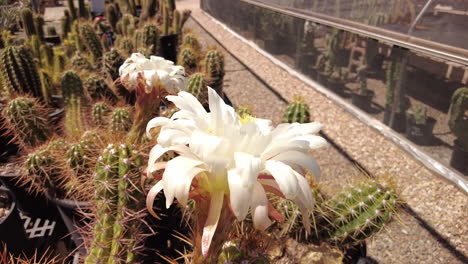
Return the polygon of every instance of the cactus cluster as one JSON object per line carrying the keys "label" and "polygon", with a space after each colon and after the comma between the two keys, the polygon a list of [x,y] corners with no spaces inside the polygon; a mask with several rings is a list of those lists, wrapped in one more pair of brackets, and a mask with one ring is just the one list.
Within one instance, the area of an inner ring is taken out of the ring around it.
{"label": "cactus cluster", "polygon": [[101,154],[96,165],[95,196],[95,201],[97,206],[96,217],[97,221],[94,226],[91,245],[84,263],[136,263],[137,259],[137,251],[141,238],[139,235],[139,222],[136,215],[138,211],[144,208],[142,191],[137,187],[141,176],[139,168],[142,164],[142,160],[137,151],[131,146],[124,144],[110,144]]}
{"label": "cactus cluster", "polygon": [[310,122],[310,117],[309,106],[303,101],[305,100],[298,98],[300,99],[297,99],[293,102],[289,104],[283,116],[283,122],[286,123],[306,123]]}
{"label": "cactus cluster", "polygon": [[468,88],[463,87],[456,90],[452,96],[451,101],[450,113],[449,126],[453,134],[457,137],[459,145],[466,152],[468,152]]}
{"label": "cactus cluster", "polygon": [[159,38],[160,36],[158,28],[153,24],[146,24],[136,36],[135,38],[136,46],[140,48],[142,47],[148,49],[148,50],[150,54],[148,55],[157,55],[159,42]]}
{"label": "cactus cluster", "polygon": [[204,65],[205,78],[209,87],[213,88],[221,97],[223,94],[223,90],[222,92],[223,84],[223,79],[225,74],[224,69],[224,55],[219,51],[214,49],[208,51],[205,58]]}

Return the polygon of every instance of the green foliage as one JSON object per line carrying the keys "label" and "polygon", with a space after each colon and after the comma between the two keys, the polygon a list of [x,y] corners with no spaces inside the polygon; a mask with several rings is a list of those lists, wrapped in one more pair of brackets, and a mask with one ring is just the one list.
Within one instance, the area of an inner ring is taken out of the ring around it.
{"label": "green foliage", "polygon": [[463,87],[456,90],[452,96],[451,100],[450,115],[449,126],[451,131],[457,138],[462,148],[468,153],[468,88]]}
{"label": "green foliage", "polygon": [[310,121],[310,114],[308,105],[301,99],[298,99],[293,102],[289,104],[283,116],[283,122],[286,123],[309,123]]}
{"label": "green foliage", "polygon": [[51,134],[50,127],[47,120],[47,110],[36,100],[29,97],[18,97],[11,100],[2,111],[2,115],[5,122],[5,126],[8,131],[7,133],[13,136],[15,142],[25,147],[38,146],[47,140]]}
{"label": "green foliage", "polygon": [[103,128],[107,125],[108,117],[110,113],[110,109],[108,105],[104,102],[98,102],[93,105],[92,110],[92,117],[94,125],[97,127]]}
{"label": "green foliage", "polygon": [[408,118],[412,118],[415,122],[415,123],[419,125],[423,125],[426,124],[428,118],[427,115],[427,108],[424,106],[420,104],[417,104],[413,106],[406,112]]}
{"label": "green foliage", "polygon": [[205,59],[204,64],[205,77],[208,85],[212,88],[222,97],[223,79],[225,74],[224,67],[224,56],[220,51],[216,50],[211,50],[207,52]]}
{"label": "green foliage", "polygon": [[34,22],[33,13],[31,9],[27,8],[23,8],[21,11],[21,17],[23,25],[23,29],[24,29],[26,35],[29,37],[36,34],[36,31]]}
{"label": "green foliage", "polygon": [[96,74],[89,75],[85,82],[84,85],[89,94],[93,100],[100,100],[107,99],[113,102],[117,102],[117,98],[105,81],[104,78]]}
{"label": "green foliage", "polygon": [[203,73],[197,73],[193,74],[189,77],[187,87],[187,91],[193,95],[204,105],[208,104],[208,91],[207,86],[204,75]]}
{"label": "green foliage", "polygon": [[90,51],[93,56],[94,62],[98,62],[99,60],[103,55],[103,49],[102,45],[93,28],[90,24],[82,24],[80,28],[80,35],[82,40],[85,44],[86,48]]}
{"label": "green foliage", "polygon": [[111,118],[111,131],[117,134],[120,134],[125,133],[129,131],[132,125],[132,122],[130,110],[127,108],[116,108],[112,111]]}
{"label": "green foliage", "polygon": [[16,93],[19,94],[30,94],[35,97],[42,98],[40,78],[30,50],[24,47],[10,46],[2,50],[0,56],[0,69],[2,77],[10,94]]}

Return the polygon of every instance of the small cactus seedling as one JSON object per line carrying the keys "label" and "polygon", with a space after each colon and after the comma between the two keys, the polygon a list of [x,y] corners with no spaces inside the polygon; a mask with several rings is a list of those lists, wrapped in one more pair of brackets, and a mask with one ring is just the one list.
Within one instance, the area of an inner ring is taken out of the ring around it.
{"label": "small cactus seedling", "polygon": [[181,51],[178,58],[177,64],[182,66],[184,67],[186,72],[190,73],[196,71],[198,67],[198,59],[196,54],[190,47],[186,47],[181,50]]}
{"label": "small cactus seedling", "polygon": [[396,211],[398,203],[396,193],[384,184],[380,184],[375,181],[368,181],[359,184],[341,194],[335,199],[329,202],[330,216],[332,227],[329,233],[329,240],[334,243],[343,246],[349,244],[356,244],[368,238],[383,229],[384,225],[391,220],[392,216]]}
{"label": "small cactus seedling", "polygon": [[450,114],[449,127],[453,134],[457,137],[458,145],[466,152],[468,152],[468,88],[459,88],[453,93],[451,101]]}
{"label": "small cactus seedling", "polygon": [[125,133],[129,131],[132,125],[132,120],[130,110],[127,108],[116,108],[112,111],[111,118],[111,131],[118,134]]}
{"label": "small cactus seedling", "polygon": [[90,24],[82,24],[80,28],[79,27],[80,35],[80,36],[86,47],[91,53],[95,62],[99,61],[103,55],[103,48],[101,43],[93,28]]}
{"label": "small cactus seedling", "polygon": [[208,99],[207,84],[205,80],[204,75],[203,73],[196,73],[191,75],[188,81],[187,90],[190,93],[196,97],[203,105],[207,105],[208,103]]}
{"label": "small cactus seedling", "polygon": [[104,102],[98,102],[93,105],[92,110],[92,116],[93,122],[96,127],[102,128],[106,126],[107,125],[108,117],[111,111],[110,110],[109,106]]}
{"label": "small cactus seedling", "polygon": [[223,79],[225,74],[224,69],[224,56],[220,51],[216,50],[209,50],[206,55],[204,64],[205,76],[208,85],[212,88],[221,96],[223,96],[223,90],[222,92],[223,84]]}
{"label": "small cactus seedling", "polygon": [[5,121],[4,125],[7,129],[7,133],[13,136],[14,141],[25,147],[36,146],[41,144],[47,140],[51,134],[50,128],[47,119],[47,111],[38,101],[33,98],[27,97],[19,97],[10,101],[3,110],[2,114]]}
{"label": "small cactus seedling", "polygon": [[107,99],[111,101],[112,102],[116,102],[117,98],[110,88],[106,83],[104,79],[100,76],[92,74],[87,79],[84,84],[85,87],[92,99],[97,100],[102,100]]}
{"label": "small cactus seedling", "polygon": [[310,114],[308,105],[301,99],[296,100],[290,104],[288,106],[283,117],[283,122],[286,123],[306,123],[310,122]]}

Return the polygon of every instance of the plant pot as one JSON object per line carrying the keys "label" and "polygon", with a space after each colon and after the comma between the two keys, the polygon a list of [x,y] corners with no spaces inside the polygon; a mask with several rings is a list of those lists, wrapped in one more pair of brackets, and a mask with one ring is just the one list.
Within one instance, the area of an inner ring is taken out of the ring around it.
{"label": "plant pot", "polygon": [[322,86],[327,87],[328,85],[328,76],[323,73],[318,71],[317,74],[317,76],[316,81],[322,85]]}
{"label": "plant pot", "polygon": [[450,161],[450,166],[464,174],[468,174],[468,152],[464,150],[461,146],[460,140],[456,139],[454,142],[454,147]]}
{"label": "plant pot", "polygon": [[159,52],[159,55],[167,60],[174,61],[172,62],[176,63],[177,57],[178,36],[178,35],[179,34],[174,34],[170,35],[162,36],[160,38]]}
{"label": "plant pot", "polygon": [[367,112],[370,112],[371,110],[371,104],[374,93],[373,91],[369,90],[369,93],[365,95],[362,95],[357,93],[353,93],[351,94],[351,98],[352,104],[363,110]]}
{"label": "plant pot", "polygon": [[356,245],[349,247],[344,250],[344,256],[343,263],[346,264],[355,264],[360,263],[359,261],[367,256],[367,249],[366,242],[364,241],[360,243]]}
{"label": "plant pot", "polygon": [[415,143],[419,145],[428,145],[430,144],[433,137],[433,136],[432,132],[436,122],[435,118],[429,117],[427,120],[425,124],[416,124],[416,121],[415,121],[413,116],[407,116],[406,119],[406,137]]}
{"label": "plant pot", "polygon": [[[405,132],[406,128],[406,114],[404,113],[395,113],[394,120],[393,124],[390,127],[394,130],[401,133]],[[385,108],[383,123],[387,125],[389,125],[391,114],[391,109],[387,108]]]}
{"label": "plant pot", "polygon": [[335,93],[341,95],[343,94],[344,84],[342,81],[343,80],[331,78],[329,79],[328,80],[328,84],[326,87],[333,91]]}

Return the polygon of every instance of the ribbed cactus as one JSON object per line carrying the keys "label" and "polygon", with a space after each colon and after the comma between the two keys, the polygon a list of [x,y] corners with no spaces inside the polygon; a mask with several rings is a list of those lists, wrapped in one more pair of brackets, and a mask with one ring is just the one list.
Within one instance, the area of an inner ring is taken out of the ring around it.
{"label": "ribbed cactus", "polygon": [[295,101],[288,105],[288,106],[283,116],[283,122],[288,123],[296,123],[294,122],[302,123],[306,123],[310,122],[310,114],[308,105],[301,99],[296,99]]}
{"label": "ribbed cactus", "polygon": [[85,87],[92,99],[97,100],[101,100],[106,99],[111,101],[112,102],[116,102],[117,98],[110,88],[106,83],[103,77],[96,74],[89,75],[84,84]]}
{"label": "ribbed cactus", "polygon": [[172,21],[172,26],[170,32],[172,34],[180,34],[181,32],[181,15],[179,11],[178,10],[174,10],[173,12]]}
{"label": "ribbed cactus", "polygon": [[118,17],[118,13],[114,4],[110,3],[112,4],[107,4],[105,10],[105,15],[114,32],[116,31],[116,25],[119,19]]}
{"label": "ribbed cactus", "polygon": [[111,111],[109,106],[104,102],[96,102],[92,107],[92,119],[95,126],[101,128],[105,127],[108,123],[108,117]]}
{"label": "ribbed cactus", "polygon": [[62,92],[64,100],[65,106],[65,131],[68,136],[73,137],[80,137],[85,128],[83,123],[82,116],[83,106],[85,103],[84,93],[84,89],[80,78],[75,71],[68,71],[63,74],[61,85],[62,85]]}
{"label": "ribbed cactus", "polygon": [[104,56],[104,60],[103,64],[104,68],[104,72],[114,81],[118,79],[119,77],[119,69],[122,64],[123,64],[124,60],[124,59],[119,53],[116,49],[111,49],[110,51],[105,53]]}
{"label": "ribbed cactus", "polygon": [[195,73],[190,76],[188,81],[187,88],[187,92],[191,93],[193,95],[205,106],[208,102],[208,91],[206,82],[203,73]]}
{"label": "ribbed cactus", "polygon": [[132,125],[132,120],[130,110],[127,108],[116,108],[112,111],[111,118],[111,131],[115,133],[120,134],[125,133],[129,131]]}
{"label": "ribbed cactus", "polygon": [[198,58],[196,53],[189,47],[184,47],[181,51],[178,57],[178,59],[177,64],[182,66],[184,67],[186,72],[190,73],[196,71],[198,67]]}
{"label": "ribbed cactus", "polygon": [[89,62],[87,58],[81,55],[81,53],[77,53],[76,55],[71,58],[70,62],[70,66],[74,68],[74,69],[78,71],[82,70],[86,70],[90,71],[93,70],[93,66],[92,66],[91,62]]}
{"label": "ribbed cactus", "polygon": [[192,33],[186,33],[183,38],[182,45],[184,47],[190,47],[194,52],[198,52],[201,50],[201,46],[199,41],[197,37]]}
{"label": "ribbed cactus", "polygon": [[86,48],[90,51],[93,56],[94,62],[98,62],[101,57],[102,57],[103,53],[103,49],[102,45],[93,28],[90,24],[82,24],[80,28],[79,28],[82,41],[85,43]]}
{"label": "ribbed cactus", "polygon": [[92,160],[91,153],[91,147],[88,142],[84,141],[80,141],[69,145],[66,153],[67,159],[67,164],[71,171],[72,171],[77,175],[81,175],[87,172],[90,168],[90,164]]}
{"label": "ribbed cactus", "polygon": [[466,152],[468,152],[468,99],[468,88],[463,87],[456,90],[452,96],[451,101],[450,114],[449,127],[453,134],[457,137],[460,147]]}
{"label": "ribbed cactus", "polygon": [[391,220],[392,215],[395,213],[398,205],[396,193],[384,184],[380,184],[375,181],[368,181],[359,184],[341,194],[335,199],[329,202],[328,206],[331,212],[328,217],[331,221],[332,226],[329,233],[329,240],[334,243],[339,245],[354,244],[364,240],[383,229],[384,225]]}
{"label": "ribbed cactus", "polygon": [[110,144],[101,154],[96,165],[95,196],[95,200],[97,209],[96,214],[96,222],[93,229],[92,239],[90,246],[89,254],[84,261],[85,264],[106,263],[110,264],[125,263],[136,263],[137,259],[136,251],[141,240],[141,236],[139,230],[139,219],[134,215],[144,207],[142,191],[137,187],[141,177],[139,168],[142,164],[142,160],[133,147],[125,144]]}
{"label": "ribbed cactus", "polygon": [[54,89],[52,81],[52,79],[48,73],[48,72],[43,70],[40,74],[41,82],[41,88],[44,102],[49,103],[51,103],[52,95],[54,93]]}
{"label": "ribbed cactus", "polygon": [[47,192],[50,194],[56,194],[63,193],[61,190],[62,184],[60,164],[54,156],[48,145],[43,145],[34,151],[28,154],[23,163],[23,168],[26,173],[22,176],[20,181],[24,184],[29,184],[29,189],[35,193],[42,193]]}
{"label": "ribbed cactus", "polygon": [[35,59],[36,62],[38,62],[38,66],[42,65],[41,64],[40,57],[40,53],[41,41],[40,41],[38,36],[36,35],[32,35],[29,39],[29,46],[31,53]]}
{"label": "ribbed cactus", "polygon": [[34,22],[35,30],[36,34],[40,40],[43,40],[44,38],[44,26],[45,22],[43,16],[37,16],[34,18]]}
{"label": "ribbed cactus", "polygon": [[224,57],[222,53],[217,50],[209,50],[206,55],[204,65],[205,69],[205,76],[208,86],[212,87],[221,97],[223,94],[223,90],[222,92],[223,84],[223,79],[225,74],[224,69]]}
{"label": "ribbed cactus", "polygon": [[71,30],[72,20],[69,14],[69,12],[65,12],[65,15],[60,19],[61,29],[61,38],[63,42],[67,37],[68,34]]}
{"label": "ribbed cactus", "polygon": [[142,4],[142,12],[140,16],[140,23],[141,23],[152,17],[156,14],[157,6],[157,0],[143,0],[141,6]]}
{"label": "ribbed cactus", "polygon": [[25,32],[25,34],[29,37],[36,34],[35,26],[34,22],[33,13],[31,9],[27,8],[23,8],[21,11],[21,19],[23,24],[23,28]]}
{"label": "ribbed cactus", "polygon": [[49,69],[52,69],[54,64],[54,53],[52,47],[46,44],[42,44],[40,48],[41,65]]}
{"label": "ribbed cactus", "polygon": [[26,147],[36,146],[41,144],[47,140],[51,134],[49,123],[48,125],[47,110],[38,101],[33,98],[27,97],[18,97],[8,102],[2,112],[2,114],[5,124],[4,124],[7,129],[7,133],[13,136],[14,141],[23,146]]}
{"label": "ribbed cactus", "polygon": [[29,94],[42,99],[41,86],[39,75],[31,53],[28,49],[23,47],[9,46],[2,50],[0,56],[0,69],[2,77],[10,94],[14,93],[23,94]]}
{"label": "ribbed cactus", "polygon": [[147,48],[151,54],[149,55],[156,55],[158,50],[159,40],[159,32],[155,24],[146,24],[142,29],[141,36],[141,40],[136,40],[138,41],[136,45],[136,46],[140,47]]}
{"label": "ribbed cactus", "polygon": [[66,61],[64,52],[60,49],[56,48],[53,49],[54,56],[53,69],[53,73],[52,80],[53,78],[53,83],[58,84],[61,82],[61,77],[66,65]]}

